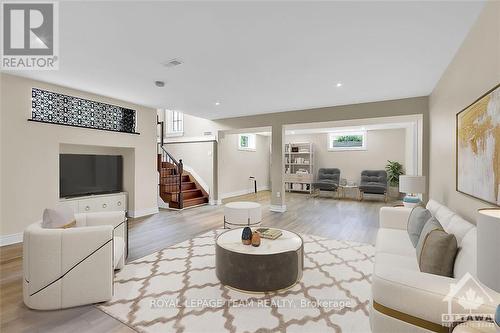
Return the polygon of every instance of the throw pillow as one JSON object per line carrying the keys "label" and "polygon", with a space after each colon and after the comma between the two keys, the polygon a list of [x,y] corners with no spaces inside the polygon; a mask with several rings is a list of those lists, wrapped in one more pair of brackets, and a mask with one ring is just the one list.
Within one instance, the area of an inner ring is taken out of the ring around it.
{"label": "throw pillow", "polygon": [[421,271],[427,273],[450,277],[453,277],[453,271],[455,258],[458,250],[458,244],[456,238],[453,234],[449,234],[445,232],[437,220],[433,217],[427,222],[422,231],[417,247],[417,258],[420,270]]}
{"label": "throw pillow", "polygon": [[45,209],[43,213],[42,228],[54,229],[55,228],[68,228],[76,226],[76,220],[73,213],[70,209],[64,208],[59,208],[55,209]]}
{"label": "throw pillow", "polygon": [[435,217],[431,217],[425,224],[420,235],[416,248],[417,259],[418,258],[420,257],[420,253],[422,249],[426,236],[433,230],[444,230],[442,226],[439,222]]}
{"label": "throw pillow", "polygon": [[430,211],[420,206],[418,206],[413,208],[409,216],[407,226],[407,230],[410,239],[414,247],[416,247],[421,234],[423,228],[426,223],[432,216]]}

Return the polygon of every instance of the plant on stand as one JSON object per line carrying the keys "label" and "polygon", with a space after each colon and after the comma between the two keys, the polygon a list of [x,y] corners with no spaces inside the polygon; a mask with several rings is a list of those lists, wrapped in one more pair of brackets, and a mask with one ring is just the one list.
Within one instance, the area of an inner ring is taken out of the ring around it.
{"label": "plant on stand", "polygon": [[387,173],[387,177],[389,188],[389,196],[391,197],[400,198],[399,185],[399,176],[404,174],[404,169],[402,164],[396,161],[392,161],[388,160],[388,162],[385,168],[385,169]]}

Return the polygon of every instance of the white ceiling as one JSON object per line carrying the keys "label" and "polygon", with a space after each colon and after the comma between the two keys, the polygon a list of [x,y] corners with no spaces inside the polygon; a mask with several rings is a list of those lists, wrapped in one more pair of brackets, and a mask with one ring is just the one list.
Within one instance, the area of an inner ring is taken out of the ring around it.
{"label": "white ceiling", "polygon": [[[283,2],[91,2],[60,2],[60,71],[29,71],[13,73],[154,107],[176,108],[190,114],[212,119],[281,111],[428,95],[451,60],[483,6],[483,2]],[[173,68],[164,68],[162,63],[173,58],[183,59],[184,64]],[[154,80],[166,80],[165,88],[155,88]],[[343,87],[336,88],[336,82],[343,82]]]}

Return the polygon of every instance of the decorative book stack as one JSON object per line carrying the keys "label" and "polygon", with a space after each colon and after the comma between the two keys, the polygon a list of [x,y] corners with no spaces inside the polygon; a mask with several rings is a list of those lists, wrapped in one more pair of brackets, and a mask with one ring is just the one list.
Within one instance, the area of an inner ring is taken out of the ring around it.
{"label": "decorative book stack", "polygon": [[277,229],[264,228],[260,228],[256,230],[260,235],[261,237],[262,238],[275,240],[273,239],[276,239],[282,235],[282,233],[281,231]]}

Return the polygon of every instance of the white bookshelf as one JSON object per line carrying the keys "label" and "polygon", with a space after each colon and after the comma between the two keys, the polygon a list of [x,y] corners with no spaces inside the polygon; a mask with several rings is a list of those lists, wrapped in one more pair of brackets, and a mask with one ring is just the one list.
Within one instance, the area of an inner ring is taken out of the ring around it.
{"label": "white bookshelf", "polygon": [[312,184],[314,180],[314,153],[313,144],[309,142],[298,142],[294,143],[285,143],[285,173],[284,177],[285,187],[286,192],[295,192],[312,193]]}

